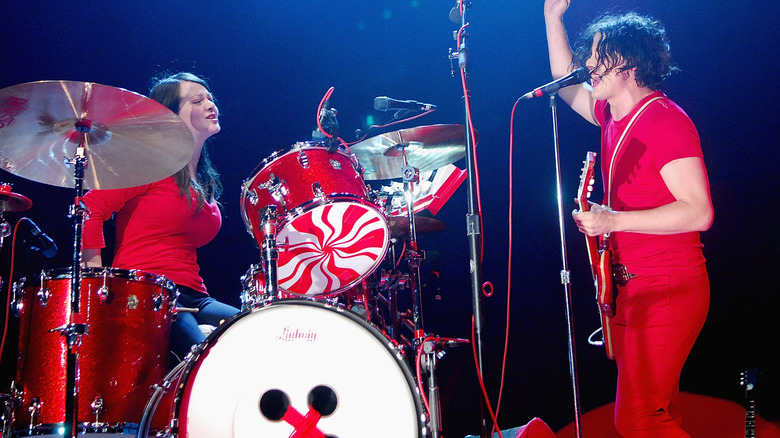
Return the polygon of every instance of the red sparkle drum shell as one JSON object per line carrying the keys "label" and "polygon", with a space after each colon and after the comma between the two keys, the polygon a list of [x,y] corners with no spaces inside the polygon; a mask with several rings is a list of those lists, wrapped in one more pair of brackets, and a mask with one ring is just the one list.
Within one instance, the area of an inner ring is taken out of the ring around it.
{"label": "red sparkle drum shell", "polygon": [[[241,313],[220,325],[204,342],[199,356],[190,358],[179,387],[173,412],[178,416],[170,423],[178,425],[179,438],[287,437],[299,431],[292,413],[313,414],[310,402],[313,388],[327,387],[336,402],[335,409],[314,424],[322,434],[342,438],[365,437],[422,437],[425,426],[422,404],[410,370],[390,341],[382,333],[352,312],[312,300],[288,299],[276,301],[264,307]],[[289,400],[288,416],[279,419],[268,414],[259,404],[262,397],[274,391],[283,393]]]}
{"label": "red sparkle drum shell", "polygon": [[[105,426],[101,430],[121,430],[125,423],[139,423],[153,384],[159,382],[167,371],[169,336],[176,296],[173,283],[163,277],[139,271],[107,268],[87,268],[82,273],[79,320],[88,325],[88,334],[81,336],[77,362],[78,418],[80,423],[96,421]],[[53,329],[78,321],[71,321],[70,297],[72,284],[70,268],[42,272],[40,285],[24,287],[22,295],[20,314],[19,347],[17,362],[16,384],[22,392],[21,406],[16,410],[16,430],[29,429],[31,418],[30,408],[34,398],[42,404],[33,429],[36,435],[54,430],[65,422],[67,355],[65,337]],[[103,408],[97,419],[91,406],[97,397],[102,398]]]}
{"label": "red sparkle drum shell", "polygon": [[269,206],[276,206],[278,221],[276,240],[280,244],[278,262],[278,284],[280,289],[291,294],[307,296],[325,296],[340,293],[354,286],[379,265],[388,249],[390,233],[386,218],[378,206],[370,201],[368,188],[362,179],[356,159],[342,150],[331,152],[322,144],[306,142],[295,144],[287,153],[276,152],[262,162],[260,171],[243,183],[241,206],[242,216],[249,232],[253,235],[262,249],[265,236],[262,222],[263,210]]}

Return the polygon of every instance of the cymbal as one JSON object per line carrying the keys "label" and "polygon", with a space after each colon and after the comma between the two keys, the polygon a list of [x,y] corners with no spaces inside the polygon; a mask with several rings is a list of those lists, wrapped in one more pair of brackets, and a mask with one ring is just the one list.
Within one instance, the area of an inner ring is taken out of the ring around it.
{"label": "cymbal", "polygon": [[[422,216],[414,216],[415,231],[418,233],[432,233],[444,230],[447,226],[443,221],[433,218]],[[388,216],[388,222],[392,238],[393,237],[403,237],[409,234],[409,218],[406,216]]]}
{"label": "cymbal", "polygon": [[74,167],[64,161],[74,158],[82,136],[76,129],[76,122],[83,121],[91,125],[91,130],[86,134],[85,153],[87,160],[83,183],[85,189],[110,189],[132,187],[160,180],[177,172],[190,161],[194,147],[192,134],[177,115],[156,101],[131,91],[90,82],[62,81],[40,81],[16,85],[0,90],[0,168],[18,176],[38,182],[61,187],[75,187]]}
{"label": "cymbal", "polygon": [[[390,179],[403,177],[401,169],[405,164],[416,168],[421,172],[434,170],[463,158],[465,154],[465,129],[463,125],[429,125],[405,129],[386,133],[361,141],[349,148],[356,155],[364,170],[364,180]],[[403,161],[405,154],[408,165]]]}
{"label": "cymbal", "polygon": [[0,213],[5,212],[19,212],[28,210],[32,205],[32,201],[25,196],[11,191],[11,185],[0,183]]}

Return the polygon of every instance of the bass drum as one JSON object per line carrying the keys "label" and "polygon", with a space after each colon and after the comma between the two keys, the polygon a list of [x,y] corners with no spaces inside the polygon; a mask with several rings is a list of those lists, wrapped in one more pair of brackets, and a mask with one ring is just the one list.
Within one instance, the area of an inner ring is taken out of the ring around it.
{"label": "bass drum", "polygon": [[421,402],[410,371],[389,340],[375,328],[349,311],[310,300],[290,299],[277,301],[264,307],[240,314],[224,323],[201,344],[201,353],[189,357],[173,404],[170,424],[178,426],[178,437],[196,438],[322,436],[345,438],[371,436],[375,438],[423,437],[424,417]]}

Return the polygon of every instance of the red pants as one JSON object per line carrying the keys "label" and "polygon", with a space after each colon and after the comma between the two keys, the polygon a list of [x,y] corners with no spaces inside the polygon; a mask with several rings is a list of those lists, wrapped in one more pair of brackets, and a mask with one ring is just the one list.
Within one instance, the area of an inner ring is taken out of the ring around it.
{"label": "red pants", "polygon": [[617,314],[611,321],[612,337],[618,373],[615,413],[615,427],[625,438],[664,438],[689,437],[669,410],[679,391],[679,380],[683,365],[705,321],[709,305],[709,281],[705,270],[692,272],[688,271],[666,275],[633,277],[625,287],[619,288],[617,299]]}

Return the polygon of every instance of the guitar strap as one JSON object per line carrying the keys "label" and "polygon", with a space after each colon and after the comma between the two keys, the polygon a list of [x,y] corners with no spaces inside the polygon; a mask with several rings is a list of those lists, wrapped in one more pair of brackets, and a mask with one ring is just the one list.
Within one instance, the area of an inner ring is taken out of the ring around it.
{"label": "guitar strap", "polygon": [[646,108],[654,101],[662,99],[664,96],[657,96],[644,103],[629,121],[620,137],[614,150],[611,158],[608,170],[606,191],[607,197],[607,201],[606,206],[611,208],[611,196],[612,188],[613,168],[618,154],[628,133],[636,121]]}

